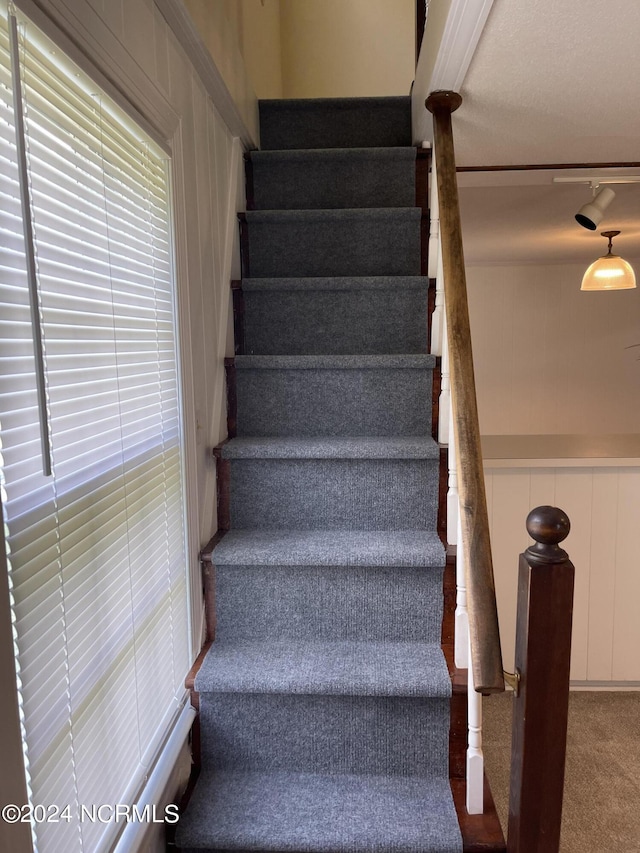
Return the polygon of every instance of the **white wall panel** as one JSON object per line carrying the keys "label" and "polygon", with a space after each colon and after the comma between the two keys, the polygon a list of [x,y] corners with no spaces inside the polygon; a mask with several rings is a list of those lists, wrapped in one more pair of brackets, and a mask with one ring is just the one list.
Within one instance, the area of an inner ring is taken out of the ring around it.
{"label": "white wall panel", "polygon": [[515,621],[517,594],[518,555],[529,542],[524,523],[530,508],[529,497],[529,472],[525,470],[509,469],[499,472],[487,472],[487,478],[490,482],[491,501],[488,505],[490,531],[498,607],[500,630],[502,641],[504,667],[512,672],[513,667],[515,644]]}
{"label": "white wall panel", "polygon": [[151,78],[155,71],[155,50],[154,5],[153,0],[136,0],[136,2],[123,2],[122,7],[123,29],[123,40],[126,48],[147,75]]}
{"label": "white wall panel", "polygon": [[638,545],[640,493],[640,469],[619,478],[617,540],[615,567],[615,584],[614,601],[615,611],[613,642],[613,680],[630,677],[626,674],[632,671],[634,679],[640,679],[640,620],[638,610],[640,599],[640,577],[638,553]]}
{"label": "white wall panel", "polygon": [[[101,16],[111,29],[114,34],[120,39],[123,39],[124,29],[124,0],[106,0],[102,5],[102,11]],[[100,7],[94,2],[91,4],[100,15]]]}
{"label": "white wall panel", "polygon": [[619,472],[614,469],[604,469],[593,480],[592,522],[590,547],[591,553],[591,568],[589,594],[589,630],[587,679],[598,681],[613,680],[613,642],[615,618],[615,581]]}
{"label": "white wall panel", "polygon": [[525,528],[526,515],[536,506],[549,504],[561,507],[570,516],[572,531],[563,544],[576,568],[573,627],[571,679],[578,682],[640,682],[640,619],[637,614],[640,601],[640,577],[638,553],[638,508],[640,504],[640,460],[637,466],[592,467],[586,461],[582,467],[572,460],[570,466],[537,467],[491,467],[490,461],[485,462],[487,497],[504,662],[507,669],[512,667],[514,651],[518,556],[531,542]]}
{"label": "white wall panel", "polygon": [[555,504],[567,513],[571,521],[571,532],[562,546],[568,552],[576,570],[576,578],[574,590],[574,603],[572,641],[571,678],[575,680],[586,680],[589,631],[589,601],[591,566],[592,495],[594,478],[593,468],[563,468],[556,469]]}
{"label": "white wall panel", "polygon": [[169,41],[166,36],[166,23],[159,10],[154,3],[153,11],[154,50],[155,56],[155,72],[154,77],[156,84],[161,90],[165,96],[168,96],[170,87],[168,44]]}

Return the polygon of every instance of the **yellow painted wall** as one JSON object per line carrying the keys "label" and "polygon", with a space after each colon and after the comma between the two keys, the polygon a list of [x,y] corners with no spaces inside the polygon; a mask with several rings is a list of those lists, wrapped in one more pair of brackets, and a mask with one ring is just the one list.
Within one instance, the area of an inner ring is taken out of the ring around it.
{"label": "yellow painted wall", "polygon": [[246,88],[241,82],[245,74],[258,98],[360,97],[409,94],[415,71],[415,0],[184,0],[186,6],[236,102],[246,100]]}
{"label": "yellow painted wall", "polygon": [[248,99],[246,77],[257,98],[277,98],[282,96],[280,28],[280,0],[184,0],[185,5],[226,84],[231,94],[243,113]]}
{"label": "yellow painted wall", "polygon": [[307,98],[320,97],[359,97],[409,94],[415,70],[415,0],[280,0],[283,96]]}
{"label": "yellow painted wall", "polygon": [[256,96],[247,73],[241,50],[240,41],[242,27],[241,6],[236,0],[184,0],[185,5],[229,92],[253,139],[258,139],[258,114]]}
{"label": "yellow painted wall", "polygon": [[281,30],[281,0],[240,0],[242,31],[240,37],[241,48],[250,80],[258,98],[282,98]]}

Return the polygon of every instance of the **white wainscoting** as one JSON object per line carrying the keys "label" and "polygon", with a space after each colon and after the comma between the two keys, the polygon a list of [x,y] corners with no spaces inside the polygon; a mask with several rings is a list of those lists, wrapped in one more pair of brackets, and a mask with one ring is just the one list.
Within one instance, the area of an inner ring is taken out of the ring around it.
{"label": "white wainscoting", "polygon": [[505,669],[513,668],[518,556],[531,542],[525,528],[526,516],[533,507],[546,504],[558,506],[568,513],[572,526],[571,532],[564,544],[576,568],[571,676],[572,682],[617,685],[640,680],[640,459],[617,458],[523,459],[484,459],[487,497]]}

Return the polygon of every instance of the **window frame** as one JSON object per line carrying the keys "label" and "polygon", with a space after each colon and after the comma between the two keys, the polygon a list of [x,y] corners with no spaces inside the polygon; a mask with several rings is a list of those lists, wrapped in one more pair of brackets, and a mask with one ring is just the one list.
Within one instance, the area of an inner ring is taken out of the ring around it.
{"label": "window frame", "polygon": [[204,635],[204,611],[199,553],[202,546],[199,529],[200,503],[197,486],[197,470],[199,459],[197,436],[198,432],[190,340],[189,263],[187,247],[185,182],[183,172],[184,150],[182,121],[166,97],[134,61],[118,39],[98,16],[90,21],[74,13],[70,5],[60,0],[48,0],[47,5],[52,10],[48,15],[35,0],[13,0],[15,6],[27,17],[127,115],[170,156],[169,186],[176,313],[176,333],[181,404],[185,501],[185,529],[189,584],[189,602],[191,618],[191,654],[194,662],[200,652]]}
{"label": "window frame", "polygon": [[[196,440],[195,407],[186,401],[193,398],[193,381],[191,373],[191,353],[188,345],[189,313],[188,299],[184,193],[180,192],[182,153],[182,127],[168,103],[160,98],[162,110],[158,112],[158,89],[145,85],[147,99],[142,99],[144,113],[133,106],[87,58],[50,18],[29,0],[14,4],[58,47],[106,92],[126,114],[150,136],[170,157],[168,173],[169,212],[174,288],[176,350],[178,366],[179,416],[183,462],[184,527],[187,568],[187,602],[190,619],[190,654],[193,662],[200,651],[203,621],[200,577],[198,521],[198,497],[196,489]],[[5,756],[18,758],[12,775],[11,801],[26,803],[25,771],[20,746],[21,737],[14,692],[9,690],[9,700],[2,706],[3,724],[0,741]],[[11,619],[3,532],[1,571],[5,564],[5,576],[0,586],[0,636],[11,638]],[[3,825],[0,840],[8,830],[8,843],[15,852],[32,849],[28,823],[14,826]],[[12,654],[0,656],[4,669],[9,662],[6,684],[17,683]],[[147,111],[161,117],[166,133],[161,132],[144,117]],[[184,730],[186,715],[176,716],[175,725]],[[12,653],[13,643],[7,644]],[[162,745],[157,758],[161,757]]]}

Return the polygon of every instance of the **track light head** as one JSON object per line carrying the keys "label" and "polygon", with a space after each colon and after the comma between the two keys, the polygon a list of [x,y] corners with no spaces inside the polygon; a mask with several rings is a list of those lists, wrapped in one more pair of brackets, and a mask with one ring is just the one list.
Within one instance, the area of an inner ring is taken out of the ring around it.
{"label": "track light head", "polygon": [[594,195],[593,199],[589,202],[581,207],[575,218],[578,223],[589,230],[595,231],[602,219],[605,211],[615,196],[615,192],[608,187],[601,187]]}

